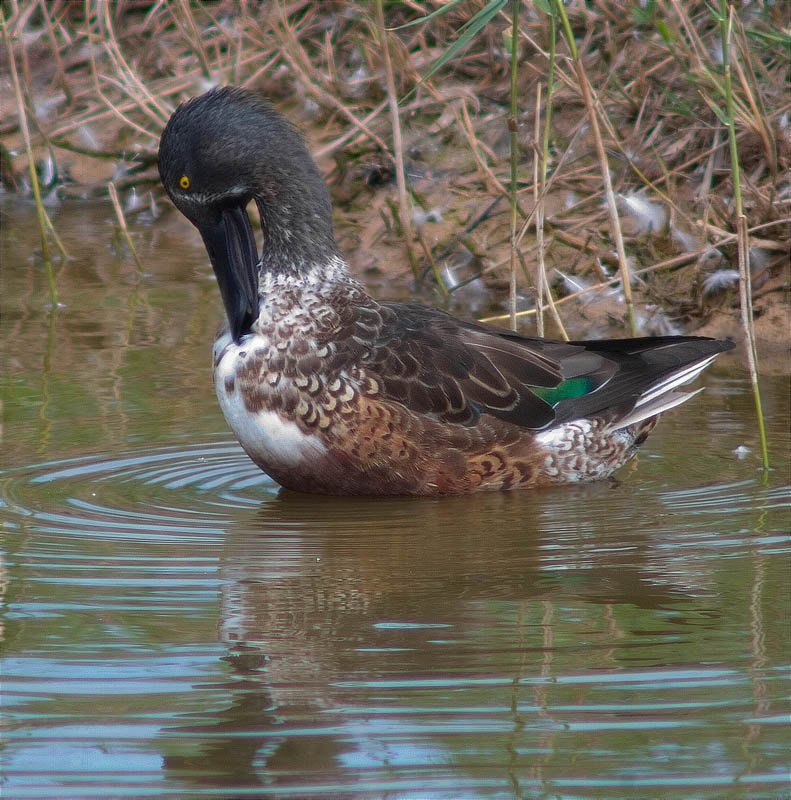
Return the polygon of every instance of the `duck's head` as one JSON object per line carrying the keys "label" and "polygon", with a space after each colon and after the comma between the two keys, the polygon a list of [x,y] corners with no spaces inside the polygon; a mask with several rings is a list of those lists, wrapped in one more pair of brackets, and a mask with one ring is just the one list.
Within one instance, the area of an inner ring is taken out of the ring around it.
{"label": "duck's head", "polygon": [[[161,137],[159,152],[159,173],[165,189],[177,208],[199,229],[220,287],[234,340],[238,341],[258,316],[260,269],[295,273],[336,254],[328,192],[299,132],[258,94],[238,87],[217,88],[180,106],[171,117]],[[246,207],[254,199],[260,215],[264,239],[263,253],[260,259]]]}

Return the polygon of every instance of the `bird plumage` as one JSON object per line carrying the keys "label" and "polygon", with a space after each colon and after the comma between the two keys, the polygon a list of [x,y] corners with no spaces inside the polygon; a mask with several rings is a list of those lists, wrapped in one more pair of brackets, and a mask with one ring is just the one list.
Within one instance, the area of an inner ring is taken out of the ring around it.
{"label": "bird plumage", "polygon": [[[441,311],[412,304],[376,302],[349,273],[332,234],[331,209],[326,188],[300,135],[278,112],[252,92],[229,88],[214,90],[179,107],[166,127],[160,146],[160,171],[167,193],[202,234],[221,289],[229,324],[215,345],[214,369],[216,393],[230,425],[253,460],[282,484],[292,489],[340,494],[449,494],[605,478],[632,456],[660,414],[691,396],[677,391],[732,343],[699,337],[668,337],[568,342],[539,339],[455,318]],[[245,206],[253,200],[260,214],[265,240],[259,257]]]}

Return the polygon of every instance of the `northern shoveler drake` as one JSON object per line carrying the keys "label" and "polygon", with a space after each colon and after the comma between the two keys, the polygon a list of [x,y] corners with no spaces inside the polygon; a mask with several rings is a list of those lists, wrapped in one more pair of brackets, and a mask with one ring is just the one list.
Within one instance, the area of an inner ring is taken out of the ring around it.
{"label": "northern shoveler drake", "polygon": [[[698,337],[667,337],[567,342],[535,338],[458,319],[431,307],[376,301],[350,273],[333,236],[331,198],[300,133],[260,95],[235,87],[216,88],[181,105],[170,118],[160,141],[159,172],[171,201],[200,231],[218,282],[228,319],[214,345],[214,385],[225,419],[252,460],[284,487],[300,491],[342,495],[443,495],[589,481],[608,477],[632,457],[662,413],[693,396],[676,390],[691,380],[733,343]],[[265,239],[260,256],[246,208],[254,200]]]}

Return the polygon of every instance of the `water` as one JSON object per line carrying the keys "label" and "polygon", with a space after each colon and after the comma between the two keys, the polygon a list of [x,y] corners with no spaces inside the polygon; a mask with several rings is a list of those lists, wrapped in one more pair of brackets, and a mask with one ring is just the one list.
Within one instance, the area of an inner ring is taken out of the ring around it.
{"label": "water", "polygon": [[765,483],[758,469],[751,397],[735,356],[706,375],[707,392],[661,422],[634,468],[623,469],[617,482],[540,491],[432,500],[319,498],[282,492],[251,464],[226,430],[210,386],[209,349],[222,308],[200,244],[175,217],[135,229],[146,275],[112,252],[108,209],[79,206],[61,208],[55,221],[74,257],[58,274],[62,308],[50,316],[30,208],[3,208],[3,427],[0,445],[0,512],[4,527],[2,589],[4,744],[1,752],[3,798],[139,797],[448,798],[777,798],[789,796],[789,437],[788,378],[768,378],[764,386],[775,469]]}

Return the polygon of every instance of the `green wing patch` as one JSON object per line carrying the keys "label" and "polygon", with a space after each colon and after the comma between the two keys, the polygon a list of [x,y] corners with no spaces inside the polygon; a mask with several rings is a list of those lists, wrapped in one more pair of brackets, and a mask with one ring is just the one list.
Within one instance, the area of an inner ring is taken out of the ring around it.
{"label": "green wing patch", "polygon": [[574,399],[586,395],[596,387],[593,380],[590,377],[581,376],[564,380],[555,387],[541,387],[533,386],[529,387],[531,391],[549,405],[553,406],[563,400]]}

